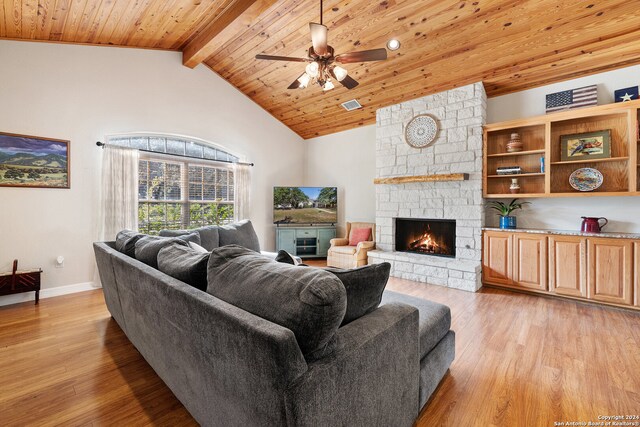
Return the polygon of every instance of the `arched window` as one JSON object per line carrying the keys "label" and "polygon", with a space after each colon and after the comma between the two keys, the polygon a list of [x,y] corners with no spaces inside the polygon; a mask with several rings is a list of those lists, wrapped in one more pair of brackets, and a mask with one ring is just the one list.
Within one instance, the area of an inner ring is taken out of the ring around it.
{"label": "arched window", "polygon": [[234,221],[234,177],[233,164],[239,162],[238,157],[221,149],[197,140],[177,136],[146,134],[111,136],[107,138],[107,144],[140,149],[138,200],[139,231],[148,234],[156,234],[163,229],[183,229],[194,228],[205,225],[219,224]]}

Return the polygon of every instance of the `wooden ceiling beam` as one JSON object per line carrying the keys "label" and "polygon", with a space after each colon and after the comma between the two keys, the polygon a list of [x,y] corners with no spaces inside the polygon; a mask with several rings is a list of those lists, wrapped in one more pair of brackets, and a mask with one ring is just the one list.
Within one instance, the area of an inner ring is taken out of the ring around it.
{"label": "wooden ceiling beam", "polygon": [[253,21],[275,3],[278,0],[235,0],[219,15],[204,28],[192,41],[187,44],[183,50],[183,65],[193,68],[207,59],[216,50],[218,46],[223,44],[242,31],[248,29]]}

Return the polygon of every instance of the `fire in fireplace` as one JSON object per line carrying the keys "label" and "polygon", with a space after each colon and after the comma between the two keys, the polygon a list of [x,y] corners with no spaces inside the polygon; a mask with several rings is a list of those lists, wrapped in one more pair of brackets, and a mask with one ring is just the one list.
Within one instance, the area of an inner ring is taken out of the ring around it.
{"label": "fire in fireplace", "polygon": [[396,251],[409,252],[447,257],[455,257],[456,227],[456,220],[419,219],[395,218],[395,243]]}

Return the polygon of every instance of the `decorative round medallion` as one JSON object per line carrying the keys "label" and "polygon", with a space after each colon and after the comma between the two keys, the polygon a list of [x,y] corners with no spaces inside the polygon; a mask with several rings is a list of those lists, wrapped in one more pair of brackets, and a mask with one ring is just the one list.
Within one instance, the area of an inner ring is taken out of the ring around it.
{"label": "decorative round medallion", "polygon": [[417,148],[424,148],[430,145],[435,140],[438,130],[438,124],[436,120],[433,116],[427,114],[423,114],[414,117],[407,125],[405,131],[405,140],[409,146]]}

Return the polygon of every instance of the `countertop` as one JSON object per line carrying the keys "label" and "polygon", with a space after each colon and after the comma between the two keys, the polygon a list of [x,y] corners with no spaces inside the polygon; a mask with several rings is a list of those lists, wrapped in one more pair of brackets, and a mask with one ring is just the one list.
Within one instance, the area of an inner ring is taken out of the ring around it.
{"label": "countertop", "polygon": [[564,230],[542,229],[503,229],[491,227],[483,227],[482,230],[504,232],[511,232],[536,234],[562,235],[592,237],[612,238],[625,239],[640,239],[640,234],[636,233],[603,232],[599,233],[586,233],[576,230]]}

